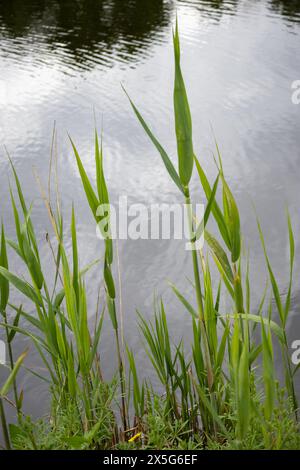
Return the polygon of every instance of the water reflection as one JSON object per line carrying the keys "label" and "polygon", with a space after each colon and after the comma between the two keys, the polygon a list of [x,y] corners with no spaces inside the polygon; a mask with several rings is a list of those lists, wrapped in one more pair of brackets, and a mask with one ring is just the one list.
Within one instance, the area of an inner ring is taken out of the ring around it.
{"label": "water reflection", "polygon": [[298,0],[271,0],[269,6],[272,10],[281,15],[287,18],[293,22],[295,22],[300,21],[300,1]]}
{"label": "water reflection", "polygon": [[[238,0],[165,0],[63,0],[26,0],[1,0],[0,7],[0,54],[4,56],[12,51],[17,55],[22,55],[24,51],[29,53],[37,47],[42,47],[45,55],[52,54],[64,55],[64,62],[72,62],[78,66],[92,67],[97,62],[103,63],[107,66],[113,65],[112,55],[121,61],[128,62],[145,55],[145,51],[153,44],[163,40],[165,29],[169,24],[176,8],[187,7],[194,9],[204,18],[208,18],[212,21],[220,21],[224,14],[229,15],[235,15],[239,5],[243,3]],[[268,7],[276,13],[288,18],[293,21],[300,21],[300,0],[268,0]]]}
{"label": "water reflection", "polygon": [[179,0],[179,5],[182,4],[188,5],[193,7],[197,10],[204,16],[208,16],[212,19],[216,20],[220,20],[224,14],[235,14],[240,0],[196,0]]}
{"label": "water reflection", "polygon": [[[108,54],[115,53],[129,59],[138,53],[142,52],[144,47],[148,45],[153,41],[157,42],[158,38],[169,21],[172,2],[166,2],[162,0],[105,0],[53,0],[49,1],[37,0],[2,0],[0,4],[0,24],[4,38],[27,38],[34,37],[34,41],[45,42],[51,46],[53,50],[64,47],[75,61],[79,62],[88,61],[91,55],[102,51]],[[0,48],[4,48],[6,42],[2,42]],[[18,50],[23,49],[19,43]]]}

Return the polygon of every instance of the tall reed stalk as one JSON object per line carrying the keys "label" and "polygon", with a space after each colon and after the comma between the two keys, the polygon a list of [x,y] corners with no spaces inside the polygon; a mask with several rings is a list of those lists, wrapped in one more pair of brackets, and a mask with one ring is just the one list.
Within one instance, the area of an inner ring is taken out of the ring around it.
{"label": "tall reed stalk", "polygon": [[124,431],[128,428],[128,421],[126,403],[126,380],[122,356],[119,328],[115,302],[116,294],[114,279],[112,274],[113,252],[113,245],[111,237],[109,215],[109,197],[103,170],[103,161],[102,140],[100,148],[97,131],[95,131],[95,154],[96,172],[97,194],[96,195],[85,171],[78,152],[72,140],[71,141],[81,179],[90,209],[101,232],[105,241],[105,245],[104,268],[103,273],[106,290],[107,307],[115,334],[121,393],[121,411]]}

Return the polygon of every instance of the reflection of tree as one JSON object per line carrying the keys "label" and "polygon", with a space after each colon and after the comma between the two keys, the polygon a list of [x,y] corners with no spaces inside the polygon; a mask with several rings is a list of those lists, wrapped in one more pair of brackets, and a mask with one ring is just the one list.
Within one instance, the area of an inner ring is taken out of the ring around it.
{"label": "reflection of tree", "polygon": [[95,49],[99,50],[99,44],[107,48],[116,46],[122,51],[129,54],[137,53],[139,49],[145,45],[168,23],[172,1],[168,2],[161,0],[25,0],[0,0],[0,25],[4,25],[5,33],[13,37],[23,37],[34,32],[41,33],[42,37],[50,44],[60,43],[70,50],[76,59],[84,60]]}
{"label": "reflection of tree", "polygon": [[[231,0],[229,3],[228,0],[202,0],[198,2],[192,2],[195,9],[196,9],[200,12],[205,12],[207,16],[213,13],[214,18],[219,20],[223,15],[225,13],[229,11],[233,12],[235,11],[240,0]],[[181,2],[189,3],[185,0],[178,0],[179,4]]]}
{"label": "reflection of tree", "polygon": [[[44,41],[54,49],[58,47],[64,47],[69,53],[69,59],[79,62],[85,62],[96,53],[100,55],[103,50],[108,52],[112,49],[118,54],[123,55],[125,60],[130,60],[146,48],[169,22],[170,15],[175,6],[181,3],[188,4],[202,15],[211,16],[215,19],[220,19],[224,13],[236,11],[239,0],[112,0],[0,0],[0,26],[2,34],[15,38],[30,36],[38,34],[40,39]],[[291,18],[300,12],[300,0],[266,0],[271,9],[287,17]]]}
{"label": "reflection of tree", "polygon": [[300,1],[298,0],[271,0],[269,5],[271,9],[283,15],[292,19],[295,15],[300,14]]}

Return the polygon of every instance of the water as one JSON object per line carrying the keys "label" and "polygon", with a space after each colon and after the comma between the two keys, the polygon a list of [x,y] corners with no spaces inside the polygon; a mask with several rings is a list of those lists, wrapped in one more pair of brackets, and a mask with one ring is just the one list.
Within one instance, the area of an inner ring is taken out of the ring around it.
{"label": "water", "polygon": [[[59,176],[65,214],[69,215],[73,200],[77,214],[82,267],[102,253],[80,184],[77,170],[67,137],[67,131],[74,138],[90,176],[94,173],[92,149],[94,113],[100,128],[103,119],[106,173],[112,202],[117,202],[119,195],[128,195],[129,202],[154,203],[181,201],[176,188],[169,179],[158,156],[138,124],[121,89],[123,83],[166,148],[175,156],[172,104],[173,63],[171,29],[177,10],[181,32],[184,70],[194,119],[195,149],[211,179],[216,172],[211,153],[213,149],[212,125],[222,152],[227,176],[240,206],[246,245],[250,247],[254,308],[262,294],[266,275],[252,205],[256,205],[269,246],[269,251],[282,293],[286,293],[288,274],[288,238],[284,217],[285,205],[289,206],[296,233],[296,249],[299,254],[299,214],[300,106],[292,103],[292,82],[300,79],[300,1],[238,0],[225,1],[95,0],[40,1],[2,0],[0,4],[0,209],[9,237],[14,238],[13,222],[8,193],[9,166],[2,145],[6,145],[14,161],[28,199],[34,201],[33,217],[37,227],[46,272],[51,278],[51,254],[45,243],[45,234],[50,227],[33,173],[34,167],[43,183],[47,184],[52,129],[55,120],[58,134]],[[138,355],[139,363],[148,375],[148,367],[135,326],[137,309],[151,317],[154,293],[163,294],[174,338],[184,335],[188,345],[189,318],[170,291],[167,280],[183,286],[189,295],[189,284],[184,277],[191,275],[190,258],[179,241],[120,241],[119,251],[125,335]],[[36,416],[47,411],[47,385],[27,373],[19,378],[25,390],[25,410]],[[291,317],[288,325],[290,342],[299,337],[299,269],[296,275]],[[107,321],[102,343],[102,358],[107,376],[113,369],[112,329]],[[90,317],[94,313],[98,281],[93,273],[88,278]],[[28,365],[38,368],[37,356],[31,346]],[[14,259],[10,269],[22,275],[25,271],[18,261]],[[18,338],[17,353],[24,349],[26,340]],[[196,192],[197,200],[202,201],[201,193]],[[195,174],[192,187],[197,187]]]}

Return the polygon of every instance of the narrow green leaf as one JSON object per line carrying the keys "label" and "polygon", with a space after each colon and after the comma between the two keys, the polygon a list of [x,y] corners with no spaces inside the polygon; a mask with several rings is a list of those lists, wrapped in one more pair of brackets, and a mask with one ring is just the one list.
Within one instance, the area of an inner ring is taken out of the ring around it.
{"label": "narrow green leaf", "polygon": [[113,299],[108,295],[107,296],[107,302],[108,310],[111,320],[113,327],[116,331],[118,328],[118,324],[116,312],[115,303]]}
{"label": "narrow green leaf", "polygon": [[[13,327],[18,327],[20,318],[22,311],[22,305],[21,305],[18,310],[13,322]],[[10,344],[13,340],[16,334],[16,330],[11,330],[8,336],[8,341]]]}
{"label": "narrow green leaf", "polygon": [[239,274],[236,274],[234,278],[234,285],[235,301],[236,309],[237,313],[244,313],[244,301],[243,290],[241,280]]}
{"label": "narrow green leaf", "polygon": [[270,420],[273,412],[275,400],[276,390],[276,381],[274,368],[273,347],[272,345],[271,328],[269,324],[268,328],[268,336],[265,330],[265,325],[263,321],[261,321],[262,341],[263,365],[263,375],[265,394],[265,403],[264,405],[265,419]]}
{"label": "narrow green leaf", "polygon": [[271,330],[273,331],[282,343],[284,343],[284,331],[278,324],[273,321],[263,317],[261,315],[249,314],[235,314],[235,315],[229,314],[230,315],[225,315],[224,318],[236,318],[236,316],[237,315],[241,318],[246,320],[247,319],[257,323],[261,323],[261,321],[263,321],[265,325],[270,325]]}
{"label": "narrow green leaf", "polygon": [[173,291],[177,297],[187,310],[192,316],[193,317],[197,319],[199,318],[199,316],[196,312],[195,310],[187,300],[179,291],[174,284],[170,283],[170,285]]}
{"label": "narrow green leaf", "polygon": [[175,67],[174,94],[173,98],[174,102],[175,126],[177,144],[179,175],[183,186],[188,187],[192,175],[194,160],[193,156],[194,156],[192,136],[192,122],[189,104],[188,100],[180,63],[180,44],[178,28],[178,24],[176,20],[176,27],[173,36]]}
{"label": "narrow green leaf", "polygon": [[36,238],[35,236],[34,229],[32,222],[29,216],[29,212],[26,205],[24,196],[23,194],[21,185],[16,171],[12,161],[10,157],[9,158],[10,162],[13,172],[17,189],[19,199],[23,213],[24,216],[27,221],[28,230],[28,234],[33,247],[34,252],[39,262],[39,255]]}
{"label": "narrow green leaf", "polygon": [[257,218],[257,223],[261,241],[265,258],[267,265],[268,270],[271,283],[273,292],[277,307],[280,319],[283,326],[285,325],[285,320],[286,322],[284,310],[281,299],[278,286],[268,257],[264,238],[261,226],[259,221]]}
{"label": "narrow green leaf", "polygon": [[181,192],[185,195],[185,192],[180,179],[173,165],[166,152],[158,141],[154,136],[141,115],[136,107],[130,98],[124,87],[122,87],[128,98],[135,114],[145,131],[156,148],[160,154],[162,158],[164,164],[170,176]]}
{"label": "narrow green leaf", "polygon": [[109,296],[113,299],[115,299],[115,295],[116,297],[114,282],[110,267],[105,260],[104,267],[104,276],[105,282]]}
{"label": "narrow green leaf", "polygon": [[25,261],[24,255],[21,250],[19,246],[16,242],[12,241],[13,240],[6,239],[7,244],[14,250],[23,261]]}
{"label": "narrow green leaf", "polygon": [[90,364],[92,364],[96,355],[100,339],[102,329],[104,317],[104,308],[103,308],[95,333],[94,337],[93,338],[92,346],[90,354]]}
{"label": "narrow green leaf", "polygon": [[95,129],[95,155],[96,169],[96,173],[97,187],[99,200],[101,204],[109,204],[109,197],[103,169],[103,157],[102,140],[101,142],[101,146],[99,149],[99,143],[97,131]]}
{"label": "narrow green leaf", "polygon": [[98,222],[98,218],[96,214],[99,204],[99,202],[86,173],[81,160],[78,152],[71,138],[69,137],[75,156],[82,183],[84,188],[88,203],[91,209],[93,215],[96,221]]}
{"label": "narrow green leaf", "polygon": [[200,223],[196,230],[195,236],[193,241],[195,241],[199,239],[205,229],[208,222],[215,199],[216,194],[219,180],[219,174],[214,184],[213,189],[209,198],[208,203],[206,207],[203,220]]}
{"label": "narrow green leaf", "polygon": [[233,263],[237,262],[240,257],[241,249],[240,218],[238,208],[234,198],[230,190],[228,185],[225,180],[222,174],[223,188],[223,192],[224,210],[225,220],[226,224],[229,229],[231,250],[231,257]]}
{"label": "narrow green leaf", "polygon": [[65,292],[64,288],[60,290],[55,297],[53,304],[54,311],[55,310],[57,310],[60,306],[63,301],[65,296]]}
{"label": "narrow green leaf", "polygon": [[35,303],[40,305],[41,306],[42,304],[41,299],[37,294],[33,287],[28,283],[24,281],[7,270],[7,269],[0,267],[0,275],[1,275],[12,284],[21,292],[27,297]]}
{"label": "narrow green leaf", "polygon": [[290,309],[291,299],[293,280],[294,261],[295,257],[295,243],[293,231],[290,215],[288,211],[287,215],[288,227],[289,236],[290,256],[290,277],[288,291],[284,311],[285,321],[286,323],[289,313]]}
{"label": "narrow green leaf", "polygon": [[77,241],[76,224],[74,207],[72,204],[71,232],[72,242],[73,267],[73,286],[77,301],[77,304],[79,304],[79,291],[78,276],[79,278],[78,253]]}
{"label": "narrow green leaf", "polygon": [[247,328],[245,330],[246,333],[239,364],[238,383],[238,434],[240,439],[243,440],[246,436],[249,429],[251,407],[250,386],[249,363],[249,343],[248,339]]}
{"label": "narrow green leaf", "polygon": [[214,254],[219,261],[229,281],[233,284],[234,280],[234,278],[232,270],[227,256],[224,250],[216,239],[207,231],[205,231],[205,239]]}
{"label": "narrow green leaf", "polygon": [[6,396],[13,384],[15,380],[17,374],[24,360],[27,355],[28,351],[25,351],[25,352],[21,354],[15,363],[14,367],[6,381],[0,391],[0,395],[1,397]]}
{"label": "narrow green leaf", "polygon": [[[228,249],[231,251],[231,243],[229,234],[224,217],[215,197],[212,203],[211,211],[215,219],[219,229],[221,235]],[[195,162],[200,181],[208,201],[211,200],[212,190],[209,183],[204,171],[200,164],[200,163],[196,156],[194,155]]]}
{"label": "narrow green leaf", "polygon": [[42,273],[41,266],[39,261],[36,257],[29,243],[25,234],[22,229],[22,245],[24,257],[25,262],[33,280],[39,290],[41,290],[44,283],[44,278]]}
{"label": "narrow green leaf", "polygon": [[77,393],[77,384],[75,370],[74,365],[75,367],[73,355],[70,353],[69,352],[68,361],[68,387],[70,394],[72,398],[75,398]]}
{"label": "narrow green leaf", "polygon": [[[0,312],[5,312],[9,297],[9,283],[7,279],[0,274]],[[5,237],[3,222],[2,224],[1,233],[0,256],[0,267],[2,267],[6,269],[8,269],[8,262]]]}
{"label": "narrow green leaf", "polygon": [[224,332],[223,332],[221,340],[218,351],[216,363],[217,369],[218,367],[221,371],[222,370],[224,358],[225,356],[226,345],[228,337],[229,337],[230,331],[228,324],[226,324],[224,328]]}

